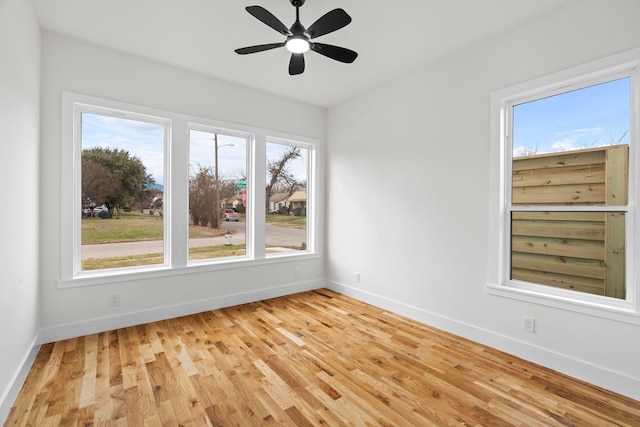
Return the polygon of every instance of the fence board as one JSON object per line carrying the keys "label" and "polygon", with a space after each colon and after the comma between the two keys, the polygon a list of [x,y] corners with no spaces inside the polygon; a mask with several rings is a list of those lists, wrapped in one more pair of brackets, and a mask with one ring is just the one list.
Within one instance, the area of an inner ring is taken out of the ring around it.
{"label": "fence board", "polygon": [[581,184],[554,186],[522,187],[514,187],[512,193],[512,203],[515,205],[571,205],[577,203],[604,204],[605,200],[605,183],[597,183],[595,184]]}
{"label": "fence board", "polygon": [[513,187],[522,187],[529,186],[531,187],[540,186],[572,185],[578,182],[585,184],[595,184],[605,182],[606,178],[604,165],[594,165],[591,167],[567,168],[555,169],[531,170],[516,172],[513,176]]}
{"label": "fence board", "polygon": [[625,289],[625,215],[622,213],[609,213],[607,217],[605,229],[606,229],[606,239],[607,244],[605,254],[606,273],[605,284],[605,293],[607,296],[624,299],[626,294]]}
{"label": "fence board", "polygon": [[605,212],[552,212],[548,211],[540,212],[528,212],[512,212],[512,220],[530,220],[553,221],[563,221],[576,222],[580,221],[595,222],[604,222],[606,214]]}
{"label": "fence board", "polygon": [[512,235],[528,236],[547,237],[565,239],[598,240],[604,241],[605,235],[605,230],[604,223],[598,223],[582,222],[578,223],[558,221],[536,221],[522,220],[520,221],[513,221],[512,226]]}
{"label": "fence board", "polygon": [[568,152],[547,154],[514,158],[512,170],[517,171],[529,169],[544,169],[601,164],[605,163],[605,156],[602,148],[587,150],[579,150]]}
{"label": "fence board", "polygon": [[595,279],[604,280],[605,276],[605,269],[604,262],[565,257],[560,257],[521,253],[514,252],[512,255],[512,267],[517,268],[533,270],[585,277]]}
{"label": "fence board", "polygon": [[611,147],[607,152],[606,188],[605,192],[607,197],[606,201],[607,205],[626,205],[628,196],[627,186],[628,178],[628,145]]}
{"label": "fence board", "polygon": [[551,286],[559,288],[572,290],[600,295],[604,295],[604,288],[602,280],[588,278],[576,276],[559,274],[521,269],[514,268],[512,271],[512,279],[519,280]]}
{"label": "fence board", "polygon": [[604,243],[601,241],[577,240],[573,239],[559,239],[528,236],[512,236],[512,251],[517,252],[557,256],[599,260],[599,261],[605,261],[605,252]]}

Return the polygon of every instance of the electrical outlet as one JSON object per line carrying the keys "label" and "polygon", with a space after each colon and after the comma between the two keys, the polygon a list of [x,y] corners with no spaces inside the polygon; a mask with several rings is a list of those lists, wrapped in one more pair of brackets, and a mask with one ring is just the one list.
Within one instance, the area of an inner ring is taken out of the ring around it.
{"label": "electrical outlet", "polygon": [[113,295],[109,295],[109,306],[113,307],[118,306],[120,302],[120,298],[119,294],[111,294]]}
{"label": "electrical outlet", "polygon": [[535,318],[531,317],[524,317],[523,320],[523,327],[524,331],[532,333],[535,333]]}
{"label": "electrical outlet", "polygon": [[355,275],[355,283],[360,283],[360,273],[356,272]]}
{"label": "electrical outlet", "polygon": [[300,277],[300,268],[296,268],[298,267],[294,268],[294,277]]}

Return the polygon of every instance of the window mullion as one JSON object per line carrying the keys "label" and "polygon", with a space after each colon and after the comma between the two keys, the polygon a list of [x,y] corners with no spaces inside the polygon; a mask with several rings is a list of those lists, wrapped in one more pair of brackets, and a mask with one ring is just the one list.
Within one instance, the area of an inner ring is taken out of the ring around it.
{"label": "window mullion", "polygon": [[266,220],[265,216],[266,196],[265,192],[266,180],[266,150],[267,136],[263,133],[255,134],[252,145],[250,160],[250,170],[253,175],[250,180],[249,196],[250,200],[251,212],[250,231],[247,232],[253,237],[251,244],[250,252],[254,259],[265,259],[266,235]]}
{"label": "window mullion", "polygon": [[167,159],[165,163],[165,173],[166,179],[164,204],[165,210],[169,213],[165,226],[165,244],[166,252],[165,259],[172,268],[186,267],[188,259],[189,220],[188,211],[184,206],[188,206],[188,176],[189,172],[188,127],[186,120],[174,120],[170,130],[167,134]]}

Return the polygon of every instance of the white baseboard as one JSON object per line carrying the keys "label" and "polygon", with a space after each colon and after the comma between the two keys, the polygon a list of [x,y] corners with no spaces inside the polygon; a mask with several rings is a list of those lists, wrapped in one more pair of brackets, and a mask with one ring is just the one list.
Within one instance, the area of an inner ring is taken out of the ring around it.
{"label": "white baseboard", "polygon": [[247,292],[222,296],[169,306],[99,318],[90,319],[85,321],[57,325],[40,329],[40,344],[62,340],[111,330],[198,313],[277,297],[322,288],[327,283],[323,280],[316,280]]}
{"label": "white baseboard", "polygon": [[428,312],[427,311],[336,282],[328,281],[326,287],[331,290],[428,325],[513,355],[529,361],[631,398],[640,401],[640,379],[632,378],[610,370],[568,357],[558,353],[485,330]]}
{"label": "white baseboard", "polygon": [[19,367],[13,376],[5,391],[4,391],[0,397],[0,425],[4,425],[16,398],[35,360],[39,350],[38,337],[35,337],[32,342],[30,349],[24,357]]}

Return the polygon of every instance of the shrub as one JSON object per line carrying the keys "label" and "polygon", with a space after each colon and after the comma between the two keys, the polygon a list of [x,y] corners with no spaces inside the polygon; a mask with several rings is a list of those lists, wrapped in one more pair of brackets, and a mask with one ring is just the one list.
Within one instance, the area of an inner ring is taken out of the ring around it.
{"label": "shrub", "polygon": [[108,219],[112,218],[112,215],[107,211],[102,211],[99,213],[99,217],[102,219]]}

